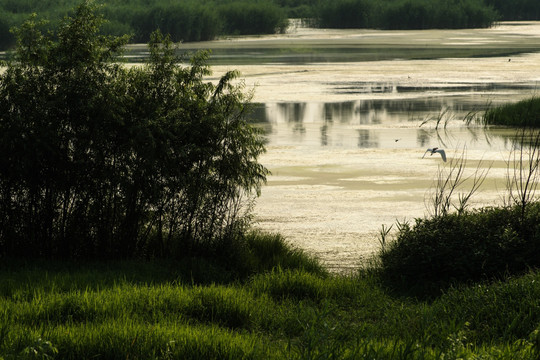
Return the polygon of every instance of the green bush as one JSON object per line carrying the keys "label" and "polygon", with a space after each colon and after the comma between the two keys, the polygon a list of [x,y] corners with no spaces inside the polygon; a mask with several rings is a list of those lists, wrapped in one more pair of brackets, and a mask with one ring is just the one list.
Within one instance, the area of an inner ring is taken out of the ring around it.
{"label": "green bush", "polygon": [[529,204],[524,217],[520,206],[509,208],[488,208],[456,214],[447,214],[426,219],[417,219],[414,225],[402,224],[394,242],[390,242],[380,253],[380,268],[383,278],[395,285],[412,288],[429,288],[438,289],[455,282],[466,282],[496,278],[509,274],[517,274],[540,265],[540,203]]}
{"label": "green bush", "polygon": [[93,6],[86,2],[77,8],[73,18],[66,19],[57,34],[43,35],[34,20],[30,20],[17,30],[18,45],[14,60],[0,77],[0,193],[0,255],[86,258],[182,255],[203,243],[213,243],[238,234],[247,225],[249,206],[268,172],[256,159],[265,150],[261,134],[247,122],[248,98],[241,87],[232,84],[237,72],[227,72],[216,85],[202,81],[209,72],[205,53],[194,57],[191,66],[180,66],[171,41],[156,31],[149,42],[149,62],[141,67],[125,68],[113,61],[128,38],[114,38],[98,35],[102,20]]}
{"label": "green bush", "polygon": [[396,1],[389,3],[382,15],[385,26],[384,27],[391,29],[426,29],[431,27],[434,22],[433,19],[433,12],[437,7],[430,1],[403,0],[405,1]]}
{"label": "green bush", "polygon": [[287,15],[288,18],[297,19],[305,19],[314,18],[315,16],[315,11],[312,6],[306,5],[304,5],[306,4],[291,8],[285,8]]}

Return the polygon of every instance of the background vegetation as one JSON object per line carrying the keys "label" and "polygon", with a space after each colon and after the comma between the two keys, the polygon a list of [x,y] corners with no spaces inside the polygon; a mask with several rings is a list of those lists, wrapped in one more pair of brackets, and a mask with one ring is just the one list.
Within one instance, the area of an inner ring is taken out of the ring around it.
{"label": "background vegetation", "polygon": [[501,20],[508,21],[512,20],[516,21],[533,20],[540,20],[540,3],[536,1],[528,0],[514,0],[510,1],[504,0],[485,0],[486,4],[491,6],[497,10],[501,17]]}
{"label": "background vegetation", "polygon": [[[153,30],[159,29],[165,34],[170,34],[172,41],[203,41],[226,35],[268,34],[282,31],[287,27],[287,18],[304,18],[315,19],[315,23],[322,27],[353,28],[408,29],[486,27],[499,20],[538,20],[540,16],[540,6],[536,0],[517,0],[511,1],[489,0],[433,0],[388,0],[384,1],[366,0],[208,0],[201,1],[189,0],[174,1],[170,0],[131,0],[127,1],[107,0],[102,11],[110,22],[101,29],[104,33],[114,35],[130,34],[132,42],[147,43]],[[15,37],[8,31],[11,27],[18,26],[33,13],[38,13],[39,17],[51,21],[43,28],[52,29],[57,27],[62,17],[72,8],[78,4],[79,0],[50,1],[28,0],[0,0],[0,49],[5,49],[15,45]]]}
{"label": "background vegetation", "polygon": [[[104,2],[105,6],[101,10],[108,21],[100,30],[105,34],[120,36],[126,34],[131,35],[131,42],[146,43],[150,40],[150,33],[159,28],[163,34],[168,34],[174,42],[211,40],[221,35],[246,34],[266,34],[282,31],[287,25],[286,11],[271,1],[229,0],[208,0],[204,1],[188,0],[177,1],[165,0],[146,1],[142,0],[133,0],[127,1],[112,0]],[[42,26],[43,29],[55,29],[64,15],[81,2],[77,0],[66,0],[61,2],[29,0],[22,1],[10,0],[0,0],[0,46],[4,49],[15,44],[15,37],[9,33],[9,27],[18,26],[33,13],[39,14],[39,18],[49,20],[48,24]]]}
{"label": "background vegetation", "polygon": [[322,3],[318,15],[321,27],[340,28],[369,28],[392,29],[420,29],[443,28],[470,28],[487,27],[493,24],[498,18],[497,12],[480,1],[475,0],[459,1],[460,2],[440,0],[435,1],[421,0],[397,0],[384,2],[368,0],[339,0],[335,1]]}

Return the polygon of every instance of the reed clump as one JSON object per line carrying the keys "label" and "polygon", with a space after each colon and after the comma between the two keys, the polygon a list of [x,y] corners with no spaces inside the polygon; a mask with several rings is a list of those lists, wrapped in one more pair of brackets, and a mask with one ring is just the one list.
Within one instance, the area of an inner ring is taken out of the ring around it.
{"label": "reed clump", "polygon": [[536,128],[540,127],[540,98],[535,96],[531,98],[522,100],[517,102],[489,108],[484,115],[483,119],[484,125],[497,125],[515,127],[532,127]]}

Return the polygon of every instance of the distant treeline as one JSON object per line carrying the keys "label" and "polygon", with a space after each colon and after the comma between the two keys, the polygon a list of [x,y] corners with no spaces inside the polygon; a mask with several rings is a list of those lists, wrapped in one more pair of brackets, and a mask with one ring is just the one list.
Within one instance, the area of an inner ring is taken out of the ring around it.
{"label": "distant treeline", "polygon": [[520,21],[527,20],[540,20],[540,1],[536,0],[485,0],[486,3],[496,9],[501,16],[501,20],[506,21],[516,20]]}
{"label": "distant treeline", "polygon": [[[109,23],[103,28],[104,32],[114,35],[132,34],[132,42],[147,42],[152,31],[158,28],[163,32],[170,34],[173,41],[203,41],[226,35],[266,34],[284,31],[288,18],[311,18],[321,27],[348,28],[409,29],[487,27],[499,20],[540,20],[540,2],[536,0],[335,0],[103,0],[97,2],[105,4],[102,10]],[[20,25],[32,13],[37,13],[39,18],[49,20],[45,28],[55,28],[62,17],[82,1],[80,0],[0,0],[0,50],[14,45],[14,36],[8,31],[11,27]]]}
{"label": "distant treeline", "polygon": [[335,1],[329,1],[321,5],[318,18],[321,27],[340,28],[368,28],[391,29],[420,29],[443,28],[479,28],[488,27],[498,20],[499,16],[496,10],[484,4],[483,0],[388,0],[384,1],[372,0],[339,0]]}
{"label": "distant treeline", "polygon": [[[287,25],[287,12],[272,1],[235,0],[179,0],[156,0],[152,1],[140,0],[111,0],[99,2],[104,4],[101,10],[109,22],[101,29],[104,33],[117,36],[127,34],[132,36],[131,42],[148,43],[151,32],[159,28],[163,33],[170,34],[173,41],[202,41],[211,40],[222,35],[268,34],[283,31]],[[4,49],[14,45],[15,40],[9,29],[22,23],[32,13],[38,13],[38,19],[45,19],[49,22],[43,25],[44,29],[55,28],[63,16],[83,0],[66,0],[57,2],[50,0],[0,0],[0,48]]]}

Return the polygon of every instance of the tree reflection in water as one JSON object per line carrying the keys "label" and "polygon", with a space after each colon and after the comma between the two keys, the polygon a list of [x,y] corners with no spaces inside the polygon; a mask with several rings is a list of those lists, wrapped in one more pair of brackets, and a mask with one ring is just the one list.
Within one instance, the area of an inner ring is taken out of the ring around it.
{"label": "tree reflection in water", "polygon": [[[479,142],[483,138],[477,134],[484,133],[483,129],[472,130],[476,124],[467,124],[464,120],[470,113],[486,107],[487,103],[483,99],[478,102],[451,97],[424,97],[413,99],[379,99],[338,102],[298,102],[257,104],[252,115],[253,121],[262,127],[265,131],[269,144],[287,144],[292,145],[303,144],[321,148],[334,147],[377,148],[388,146],[413,147],[425,148],[435,141],[444,143],[445,147],[452,146],[452,141],[462,143],[469,141]],[[444,124],[449,126],[443,130],[441,125],[438,131],[433,131],[433,125],[430,119],[434,119],[441,113],[452,113],[451,120]],[[462,129],[469,129],[467,134],[461,134]],[[455,134],[456,128],[459,128],[459,134]],[[400,139],[399,143],[394,141]]]}

